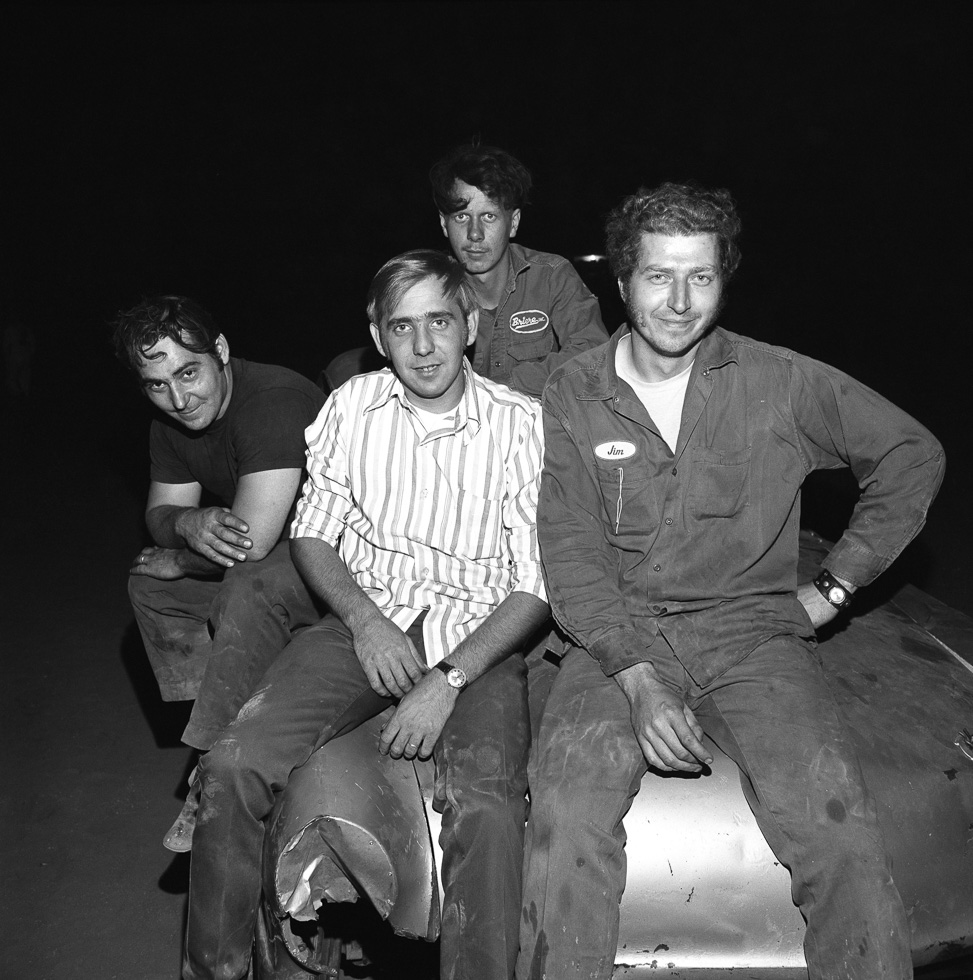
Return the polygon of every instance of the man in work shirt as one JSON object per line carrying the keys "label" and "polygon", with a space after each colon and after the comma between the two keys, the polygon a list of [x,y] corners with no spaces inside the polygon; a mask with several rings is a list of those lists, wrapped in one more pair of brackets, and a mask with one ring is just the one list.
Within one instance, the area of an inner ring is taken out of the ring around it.
{"label": "man in work shirt", "polygon": [[434,805],[443,815],[443,889],[440,975],[457,980],[510,980],[517,952],[529,735],[524,644],[549,614],[540,568],[535,524],[542,446],[540,407],[534,399],[472,373],[463,353],[476,334],[476,298],[461,266],[444,253],[417,250],[388,261],[374,278],[367,303],[373,340],[393,368],[354,377],[336,391],[307,433],[308,477],[291,532],[294,560],[313,593],[333,612],[295,638],[268,671],[255,694],[199,764],[202,798],[193,851],[183,980],[243,978],[247,971],[261,891],[261,859],[266,819],[292,771],[329,739],[398,704],[382,735],[381,750],[395,757],[434,757],[437,773]]}
{"label": "man in work shirt", "polygon": [[[530,763],[530,805],[519,978],[607,978],[612,975],[625,870],[623,819],[647,769],[695,773],[713,760],[702,740],[705,731],[738,764],[745,776],[744,787],[763,835],[792,876],[792,893],[807,923],[805,950],[811,980],[901,980],[912,976],[909,925],[894,882],[873,799],[863,781],[857,754],[813,651],[814,630],[842,613],[854,591],[876,579],[921,528],[944,471],[943,449],[925,428],[879,395],[834,368],[795,353],[727,332],[716,325],[726,281],[737,266],[739,221],[729,193],[667,183],[631,196],[609,217],[607,251],[629,314],[629,328],[554,373],[544,395],[546,452],[538,519],[545,574],[554,617],[573,642],[557,671]],[[815,582],[797,586],[799,487],[812,469],[850,466],[863,492],[848,526]]]}
{"label": "man in work shirt", "polygon": [[491,146],[465,145],[457,148],[434,165],[429,176],[443,231],[457,260],[464,266],[476,292],[480,318],[472,361],[474,371],[538,397],[551,371],[574,355],[603,343],[607,338],[596,297],[590,292],[566,258],[513,244],[532,182],[530,172],[509,153]]}

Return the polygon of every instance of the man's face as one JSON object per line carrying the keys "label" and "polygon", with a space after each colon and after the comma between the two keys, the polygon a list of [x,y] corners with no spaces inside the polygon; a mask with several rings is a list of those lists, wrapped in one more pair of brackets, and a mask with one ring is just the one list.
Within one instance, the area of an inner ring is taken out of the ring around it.
{"label": "man's face", "polygon": [[627,309],[636,352],[636,364],[640,357],[652,363],[669,367],[675,366],[674,362],[692,355],[696,347],[715,323],[721,304],[722,285],[717,237],[712,233],[684,236],[644,233],[637,265],[628,282],[619,281],[619,288]]}
{"label": "man's face", "polygon": [[467,200],[466,206],[459,211],[446,215],[440,214],[441,226],[455,256],[470,275],[480,275],[490,272],[500,264],[506,255],[510,239],[516,235],[520,219],[520,209],[509,210],[487,197],[481,190],[458,179],[454,184],[453,193],[459,199]]}
{"label": "man's face", "polygon": [[[169,338],[164,338],[147,350],[138,367],[141,387],[151,402],[158,408],[187,428],[196,431],[204,430],[225,412],[229,400],[230,378],[224,367],[230,357],[227,342],[221,333],[216,342],[217,356],[194,353]],[[150,355],[163,354],[153,360]]]}
{"label": "man's face", "polygon": [[448,301],[443,294],[441,281],[431,277],[416,284],[405,293],[380,327],[375,324],[370,325],[373,338],[379,350],[389,359],[396,374],[403,383],[409,400],[418,407],[436,413],[447,413],[460,402],[464,390],[463,357],[465,348],[475,340],[477,313],[472,311],[468,325],[456,298]]}

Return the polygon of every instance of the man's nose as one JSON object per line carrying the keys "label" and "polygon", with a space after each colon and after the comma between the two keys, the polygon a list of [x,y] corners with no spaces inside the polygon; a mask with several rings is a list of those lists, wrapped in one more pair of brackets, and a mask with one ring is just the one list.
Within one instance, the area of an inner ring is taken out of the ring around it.
{"label": "man's nose", "polygon": [[482,241],[484,237],[484,233],[482,220],[476,217],[472,217],[469,224],[468,231],[468,236],[469,240],[476,242]]}
{"label": "man's nose", "polygon": [[416,356],[427,356],[435,351],[435,346],[432,334],[428,327],[424,324],[419,324],[414,332],[413,351]]}
{"label": "man's nose", "polygon": [[681,314],[685,312],[689,309],[691,304],[689,294],[688,283],[685,279],[674,278],[669,290],[668,305],[674,312]]}
{"label": "man's nose", "polygon": [[172,406],[175,411],[180,411],[184,410],[187,404],[187,396],[178,383],[173,383],[169,388],[169,394]]}

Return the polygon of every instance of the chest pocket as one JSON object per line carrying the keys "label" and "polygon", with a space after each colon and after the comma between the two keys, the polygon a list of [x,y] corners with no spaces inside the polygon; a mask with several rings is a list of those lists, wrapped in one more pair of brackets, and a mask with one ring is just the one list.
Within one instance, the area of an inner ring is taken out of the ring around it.
{"label": "chest pocket", "polygon": [[554,350],[554,334],[551,328],[547,327],[542,333],[522,335],[508,329],[508,354],[517,361],[526,361],[543,359]]}
{"label": "chest pocket", "polygon": [[727,518],[737,514],[750,504],[750,471],[751,447],[740,450],[726,452],[703,449],[696,449],[692,455],[693,468],[690,487],[687,496],[687,506],[691,516],[698,519]]}
{"label": "chest pocket", "polygon": [[597,459],[596,463],[598,481],[611,537],[620,543],[624,539],[636,536],[641,539],[652,530],[656,522],[656,509],[653,505],[653,496],[650,491],[651,478],[633,459],[611,462]]}

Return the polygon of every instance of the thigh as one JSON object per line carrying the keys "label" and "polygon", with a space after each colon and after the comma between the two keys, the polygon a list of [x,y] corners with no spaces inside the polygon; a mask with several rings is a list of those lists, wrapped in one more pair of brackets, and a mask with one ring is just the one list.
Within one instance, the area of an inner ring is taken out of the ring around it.
{"label": "thigh", "polygon": [[813,648],[797,638],[788,636],[771,639],[716,681],[694,708],[701,725],[749,777],[748,795],[755,794],[757,803],[788,824],[796,818],[841,824],[848,814],[869,808],[856,751]]}
{"label": "thigh", "polygon": [[458,780],[466,787],[492,792],[495,784],[506,784],[505,792],[523,797],[526,790],[526,768],[530,741],[526,675],[527,671],[523,656],[515,654],[489,670],[462,692],[437,744],[435,754],[437,773],[437,797],[455,797],[453,788]]}
{"label": "thigh", "polygon": [[532,809],[545,800],[549,806],[579,813],[583,819],[609,827],[620,822],[638,788],[647,767],[634,733],[628,700],[615,681],[605,675],[595,660],[584,650],[573,648],[562,659],[541,719],[536,742],[532,747],[529,774]]}
{"label": "thigh", "polygon": [[355,654],[349,631],[333,615],[301,632],[271,665],[256,690],[224,732],[214,748],[230,746],[240,759],[265,772],[280,789],[292,769],[304,763],[315,750],[332,738],[351,730],[393,703],[372,690]]}

